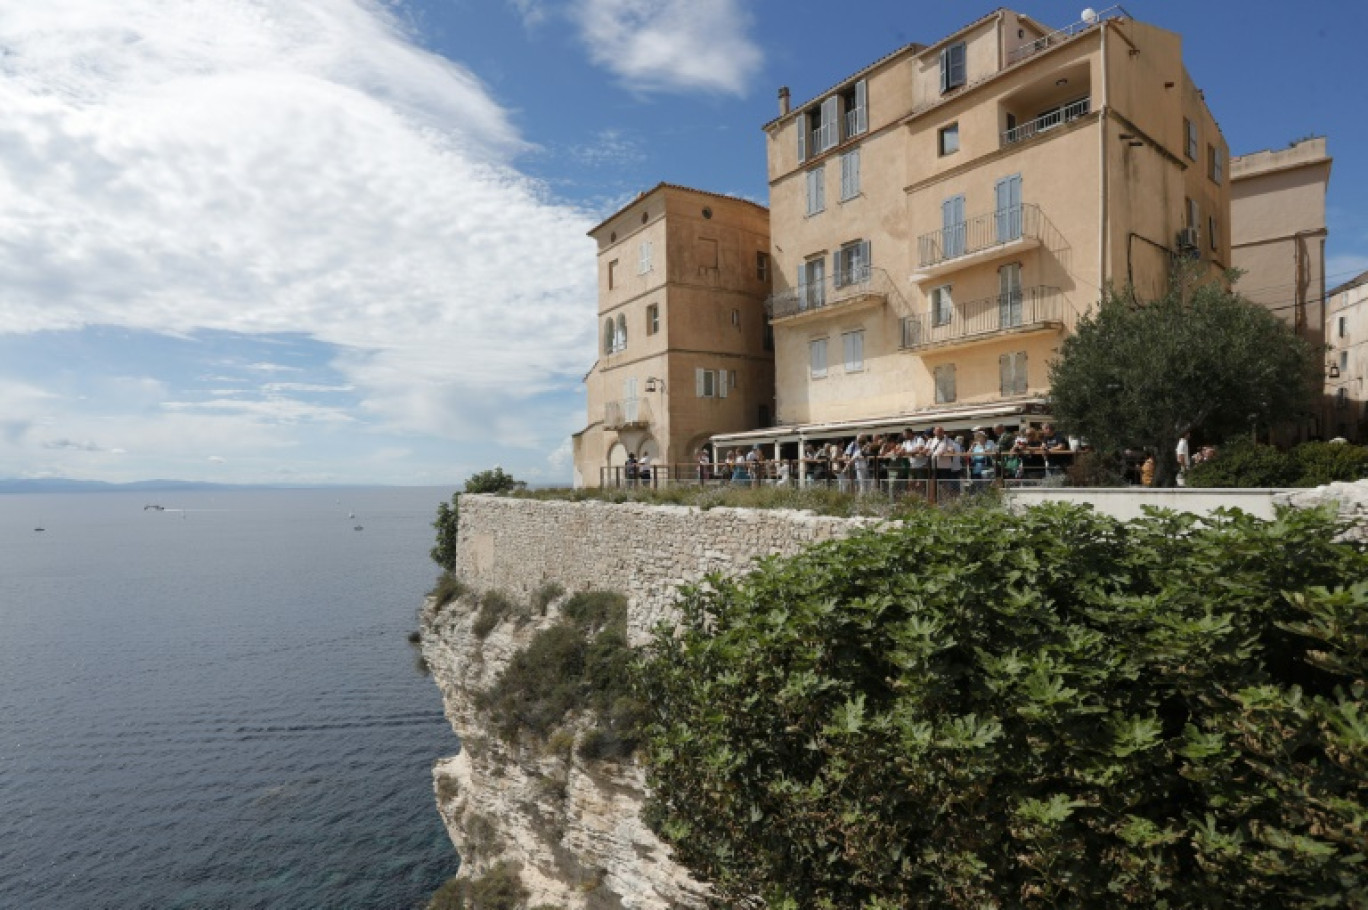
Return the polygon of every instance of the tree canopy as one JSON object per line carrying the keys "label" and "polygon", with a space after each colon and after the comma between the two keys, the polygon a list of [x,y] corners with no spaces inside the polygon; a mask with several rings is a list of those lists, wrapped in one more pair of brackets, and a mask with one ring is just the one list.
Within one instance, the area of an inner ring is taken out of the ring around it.
{"label": "tree canopy", "polygon": [[895,908],[1293,908],[1366,906],[1368,882],[1364,859],[1368,804],[1368,556],[1363,545],[1336,542],[1333,515],[1288,511],[1271,523],[1229,512],[1208,521],[1161,512],[1127,525],[1078,507],[1059,505],[1018,513],[966,510],[816,548],[790,560],[771,559],[745,579],[712,578],[682,595],[680,624],[660,630],[639,673],[647,709],[648,821],[685,865],[715,886],[720,906],[884,910]]}
{"label": "tree canopy", "polygon": [[1151,447],[1156,457],[1155,486],[1172,486],[1176,478],[1175,446],[1184,433],[1199,431],[1217,439],[1298,419],[1309,412],[1319,377],[1319,354],[1273,313],[1212,281],[1189,288],[1177,281],[1173,290],[1160,300],[1138,303],[1127,294],[1108,291],[1096,311],[1082,317],[1049,369],[1053,413],[1062,426],[1088,439],[1101,452],[1133,447]]}

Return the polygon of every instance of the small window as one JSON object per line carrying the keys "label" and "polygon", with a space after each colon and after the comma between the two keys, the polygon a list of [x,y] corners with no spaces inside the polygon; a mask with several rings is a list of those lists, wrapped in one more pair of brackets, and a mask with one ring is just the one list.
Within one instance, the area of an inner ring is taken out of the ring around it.
{"label": "small window", "polygon": [[954,123],[939,130],[938,137],[938,151],[941,156],[952,154],[960,149],[958,124]]}
{"label": "small window", "polygon": [[940,89],[943,94],[966,83],[966,46],[964,42],[958,42],[943,49],[940,56]]}
{"label": "small window", "polygon": [[639,257],[638,274],[645,274],[651,271],[652,267],[652,243],[649,241],[644,241],[640,244],[639,251]]}
{"label": "small window", "polygon": [[1346,337],[1347,331],[1347,317],[1343,316],[1339,316],[1337,322],[1337,329],[1338,337],[1342,338]]}
{"label": "small window", "polygon": [[922,323],[919,317],[913,316],[906,316],[901,319],[901,347],[905,349],[915,347],[921,343],[921,331]]}
{"label": "small window", "polygon": [[935,400],[937,404],[953,403],[956,399],[955,364],[945,364],[934,368]]}
{"label": "small window", "polygon": [[608,355],[615,353],[617,349],[616,344],[616,336],[615,323],[610,316],[604,323],[603,344],[603,354]]}
{"label": "small window", "polygon": [[864,330],[842,333],[844,367],[846,372],[858,372],[864,369],[863,345],[864,339]]}
{"label": "small window", "polygon": [[1348,389],[1345,387],[1341,387],[1336,390],[1336,401],[1337,407],[1343,409],[1348,407]]}
{"label": "small window", "polygon": [[696,372],[696,397],[703,398],[711,398],[718,397],[717,382],[717,371],[698,368]]}
{"label": "small window", "polygon": [[627,343],[627,327],[625,315],[619,314],[616,321],[616,335],[615,350],[620,351],[625,350]]}
{"label": "small window", "polygon": [[734,307],[731,311],[731,324],[734,326],[739,327],[741,322],[740,310]]}
{"label": "small window", "polygon": [[767,322],[764,326],[763,345],[765,351],[773,351],[775,346],[774,333],[773,326]]}
{"label": "small window", "polygon": [[950,284],[932,289],[931,298],[932,321],[934,326],[941,326],[949,324],[953,318],[954,310]]}
{"label": "small window", "polygon": [[1209,144],[1207,147],[1208,155],[1208,176],[1215,184],[1221,184],[1223,177],[1223,168],[1221,156],[1219,150],[1214,146]]}
{"label": "small window", "polygon": [[655,335],[659,330],[659,304],[649,304],[646,310],[646,317],[647,335]]}
{"label": "small window", "polygon": [[1199,211],[1198,206],[1195,200],[1189,197],[1185,197],[1185,222],[1187,227],[1196,229],[1199,225]]}
{"label": "small window", "polygon": [[712,219],[713,213],[710,207],[704,207],[702,210],[702,215],[704,219]]}
{"label": "small window", "polygon": [[860,191],[860,150],[857,148],[840,156],[841,174],[841,201],[849,200],[859,195]]}
{"label": "small window", "polygon": [[1191,160],[1196,161],[1198,157],[1199,144],[1196,124],[1187,118],[1184,118],[1185,146],[1185,154]]}
{"label": "small window", "polygon": [[866,132],[868,127],[867,104],[867,85],[866,80],[860,80],[840,95],[841,107],[843,114],[843,137],[848,138]]}
{"label": "small window", "polygon": [[761,428],[767,428],[772,425],[769,406],[761,403],[758,407],[758,426]]}
{"label": "small window", "polygon": [[1208,222],[1209,244],[1211,250],[1215,251],[1219,249],[1218,225],[1215,216],[1208,216]]}
{"label": "small window", "polygon": [[869,281],[870,265],[869,241],[856,241],[842,246],[835,255],[834,286],[838,288]]}
{"label": "small window", "polygon": [[824,211],[824,165],[810,170],[806,172],[807,206],[807,215],[811,216]]}
{"label": "small window", "polygon": [[608,286],[610,290],[617,287],[619,280],[618,274],[619,260],[611,260],[608,264],[608,270],[607,274]]}
{"label": "small window", "polygon": [[809,344],[810,354],[810,374],[813,379],[826,377],[827,369],[827,338],[813,339]]}
{"label": "small window", "polygon": [[1349,363],[1348,362],[1349,359],[1348,350],[1340,351],[1339,358],[1339,367],[1342,373],[1348,370]]}
{"label": "small window", "polygon": [[756,256],[756,276],[759,281],[767,283],[770,279],[770,261],[768,253],[761,251],[757,251]]}

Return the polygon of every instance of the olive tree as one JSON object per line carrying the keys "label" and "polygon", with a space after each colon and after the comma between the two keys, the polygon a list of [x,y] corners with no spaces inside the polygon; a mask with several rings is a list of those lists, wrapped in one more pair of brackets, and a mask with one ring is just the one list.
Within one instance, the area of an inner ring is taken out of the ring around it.
{"label": "olive tree", "polygon": [[1273,313],[1214,282],[1188,288],[1176,281],[1174,289],[1158,301],[1138,302],[1130,294],[1108,291],[1096,311],[1082,317],[1049,369],[1053,413],[1062,426],[1088,439],[1100,452],[1138,446],[1154,449],[1156,458],[1155,486],[1173,486],[1176,480],[1175,446],[1185,433],[1199,431],[1220,438],[1297,419],[1309,411],[1319,376],[1318,353]]}

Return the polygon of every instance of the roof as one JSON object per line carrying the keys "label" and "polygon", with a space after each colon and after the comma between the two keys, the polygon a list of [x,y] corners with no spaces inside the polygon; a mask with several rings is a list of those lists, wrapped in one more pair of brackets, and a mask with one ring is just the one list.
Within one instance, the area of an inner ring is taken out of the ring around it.
{"label": "roof", "polygon": [[816,101],[830,95],[837,89],[865,75],[894,58],[909,52],[920,53],[927,46],[915,43],[910,43],[900,47],[878,59],[852,74],[840,80],[821,92],[801,104],[793,105],[789,112],[781,115],[763,124],[762,130],[766,130],[777,123],[793,116]]}
{"label": "roof", "polygon": [[743,203],[754,207],[763,212],[769,213],[768,207],[743,198],[691,187],[679,184],[662,181],[649,189],[641,192],[630,202],[616,210],[588,231],[588,235],[592,236],[625,211],[645,198],[663,189],[678,190],[727,201]]}
{"label": "roof", "polygon": [[1327,297],[1352,289],[1361,285],[1368,284],[1368,271],[1366,271],[1326,292]]}

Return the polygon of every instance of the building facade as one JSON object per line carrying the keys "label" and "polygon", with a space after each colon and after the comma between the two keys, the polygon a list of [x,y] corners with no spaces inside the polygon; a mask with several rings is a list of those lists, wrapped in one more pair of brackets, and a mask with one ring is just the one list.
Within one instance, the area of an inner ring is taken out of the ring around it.
{"label": "building facade", "polygon": [[1327,340],[1328,356],[1325,391],[1326,395],[1324,434],[1328,437],[1341,437],[1355,443],[1368,443],[1368,271],[1329,291],[1326,300],[1325,336]]}
{"label": "building facade", "polygon": [[1164,293],[1176,261],[1198,259],[1218,274],[1231,264],[1228,148],[1219,128],[1183,65],[1180,36],[1133,20],[1117,8],[1053,31],[1023,15],[1002,8],[930,46],[908,44],[797,107],[780,91],[780,116],[766,125],[774,286],[769,306],[775,342],[777,428],[719,441],[789,443],[819,435],[937,423],[950,427],[1001,421],[1013,425],[1046,408],[1048,363],[1077,317],[1096,305],[1106,286],[1131,286],[1142,299]]}
{"label": "building facade", "polygon": [[744,200],[662,183],[624,207],[590,232],[597,245],[599,357],[585,378],[590,423],[573,437],[576,486],[620,482],[628,455],[646,456],[662,477],[675,466],[696,463],[697,451],[715,434],[759,428],[773,421],[773,348],[763,306],[772,285],[768,210]]}

